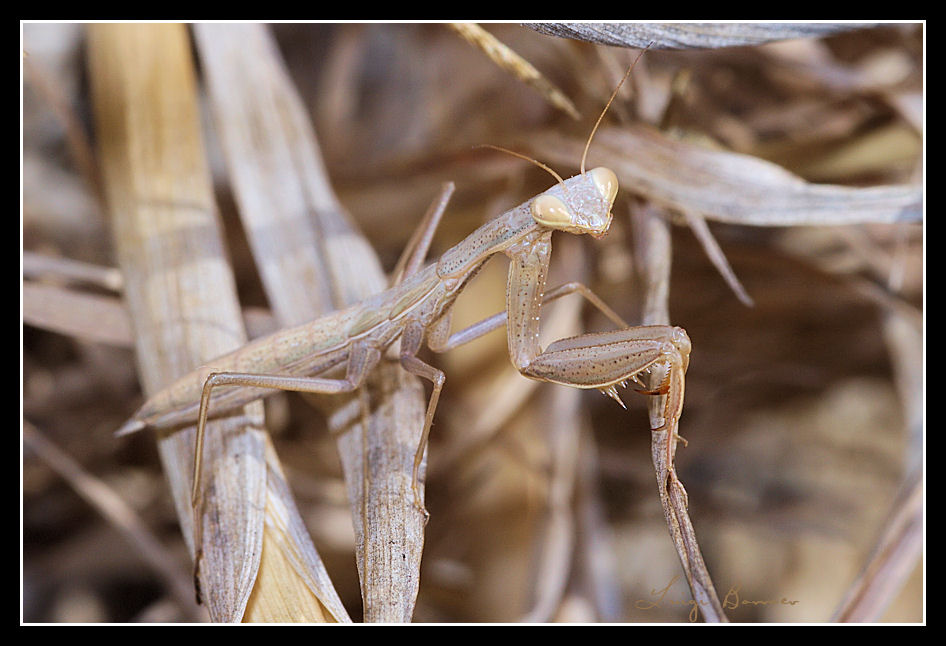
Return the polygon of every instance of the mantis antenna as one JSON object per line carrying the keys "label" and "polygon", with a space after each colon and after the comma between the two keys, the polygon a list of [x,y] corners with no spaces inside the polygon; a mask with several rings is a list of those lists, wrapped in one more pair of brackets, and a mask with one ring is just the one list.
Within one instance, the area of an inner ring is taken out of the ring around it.
{"label": "mantis antenna", "polygon": [[551,168],[545,164],[523,154],[498,146],[490,144],[478,144],[473,148],[485,147],[509,154],[529,162],[545,170],[553,176],[567,193],[563,178]]}
{"label": "mantis antenna", "polygon": [[586,159],[590,146],[592,140],[602,120],[623,84],[626,81],[634,67],[643,54],[655,43],[652,40],[638,55],[628,68],[623,77],[613,92],[606,105],[599,116],[589,136],[584,149],[581,161],[580,170],[582,175],[585,175],[585,165]]}

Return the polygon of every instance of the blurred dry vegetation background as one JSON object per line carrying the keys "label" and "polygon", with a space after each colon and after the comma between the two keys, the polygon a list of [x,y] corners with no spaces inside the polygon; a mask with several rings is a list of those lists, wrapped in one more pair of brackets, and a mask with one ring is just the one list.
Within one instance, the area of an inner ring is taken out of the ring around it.
{"label": "blurred dry vegetation background", "polygon": [[[871,589],[889,600],[873,621],[924,621],[924,570],[915,538],[896,529],[916,521],[924,426],[924,232],[919,198],[864,193],[863,212],[833,206],[846,223],[791,208],[772,214],[766,195],[781,204],[785,178],[753,186],[756,170],[718,187],[712,167],[697,175],[722,207],[701,209],[672,192],[702,151],[744,154],[779,165],[810,183],[852,188],[920,186],[923,179],[924,25],[890,24],[757,45],[650,50],[641,58],[590,147],[589,166],[613,166],[622,182],[610,234],[602,240],[555,240],[551,284],[581,279],[630,323],[641,321],[643,288],[638,270],[648,253],[635,239],[632,212],[648,209],[672,223],[669,313],[693,341],[677,466],[706,563],[721,598],[741,601],[726,614],[741,622],[822,622],[834,616],[887,531],[906,564],[871,580]],[[24,263],[22,349],[22,620],[29,622],[191,621],[207,618],[191,601],[189,557],[151,432],[117,440],[112,434],[143,402],[107,208],[103,207],[85,24],[23,24],[22,225]],[[502,330],[443,355],[423,355],[447,375],[431,438],[426,495],[429,511],[414,622],[687,622],[690,594],[662,512],[649,451],[647,398],[628,392],[626,412],[602,394],[528,382],[511,367]],[[434,258],[487,220],[550,186],[550,176],[526,162],[475,145],[492,143],[528,154],[571,176],[596,118],[637,50],[553,36],[519,24],[486,24],[485,29],[530,63],[571,103],[563,108],[500,67],[444,24],[280,24],[267,27],[314,128],[332,187],[389,272],[443,181],[457,185],[430,252]],[[267,424],[297,505],[340,599],[355,622],[363,615],[351,519],[334,441],[318,411],[296,394],[267,399]],[[207,92],[197,39],[190,41],[203,105],[202,130],[228,253],[248,327],[272,328],[270,302],[251,255]],[[457,301],[454,330],[503,309],[507,262],[492,260]],[[549,324],[596,332],[610,323],[572,296],[543,310]],[[659,137],[663,158],[649,156],[646,137]]]}

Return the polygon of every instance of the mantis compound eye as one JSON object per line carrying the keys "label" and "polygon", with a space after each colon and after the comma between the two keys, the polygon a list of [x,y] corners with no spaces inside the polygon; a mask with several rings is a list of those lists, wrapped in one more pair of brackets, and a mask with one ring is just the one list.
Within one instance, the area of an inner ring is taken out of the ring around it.
{"label": "mantis compound eye", "polygon": [[588,175],[591,179],[599,193],[608,203],[609,209],[616,197],[618,190],[618,181],[614,172],[605,167],[598,167],[588,172]]}
{"label": "mantis compound eye", "polygon": [[574,219],[570,210],[566,204],[559,198],[549,195],[541,195],[533,200],[531,208],[533,218],[539,223],[552,228],[561,229],[571,226]]}

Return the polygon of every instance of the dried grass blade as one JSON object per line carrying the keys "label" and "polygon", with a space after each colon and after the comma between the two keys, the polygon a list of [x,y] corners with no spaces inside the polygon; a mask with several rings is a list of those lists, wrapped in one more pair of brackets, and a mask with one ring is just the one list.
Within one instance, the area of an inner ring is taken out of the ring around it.
{"label": "dried grass blade", "polygon": [[924,530],[923,486],[921,469],[915,469],[905,480],[901,490],[891,507],[883,531],[859,576],[831,620],[837,622],[876,622],[881,620],[884,611],[895,598],[907,578],[922,558]]}
{"label": "dried grass blade", "polygon": [[699,241],[707,256],[733,292],[742,303],[748,307],[752,307],[755,304],[736,275],[719,245],[713,236],[704,218],[700,215],[687,211],[684,215],[691,230]]}
{"label": "dried grass blade", "polygon": [[25,281],[22,288],[23,323],[70,336],[120,347],[131,347],[134,342],[134,332],[125,305],[116,297],[78,292],[61,287]]}
{"label": "dried grass blade", "polygon": [[819,37],[872,26],[868,24],[833,23],[526,23],[527,26],[542,34],[613,46],[643,48],[653,43],[652,48],[661,49],[713,48],[758,45],[774,41],[796,38]]}
{"label": "dried grass blade", "polygon": [[296,134],[289,111],[296,108],[279,89],[289,83],[285,70],[279,65],[273,42],[259,34],[264,26],[247,24],[196,24],[194,28],[198,54],[204,69],[214,126],[223,150],[231,187],[239,209],[239,215],[270,305],[283,327],[300,324],[334,308],[325,268],[319,256],[322,242],[312,220],[313,205],[308,198],[304,179],[300,176],[294,148]]}
{"label": "dried grass blade", "polygon": [[[537,529],[535,565],[532,581],[532,605],[522,620],[529,623],[552,621],[564,598],[574,563],[577,525],[574,502],[579,474],[579,449],[584,420],[581,411],[582,393],[576,389],[553,386],[541,389],[543,426],[545,430],[549,483],[541,523]],[[583,270],[587,265],[580,240],[573,236],[559,241],[556,252],[558,261],[557,273],[580,282],[587,281],[587,274]],[[580,333],[583,299],[572,298],[557,304],[554,328],[546,328],[544,332],[554,338],[566,338]],[[558,278],[553,275],[553,282],[558,282]]]}
{"label": "dried grass blade", "polygon": [[541,393],[546,411],[549,447],[548,495],[541,524],[537,530],[535,567],[532,576],[532,605],[521,621],[527,623],[544,623],[552,621],[564,598],[574,561],[576,519],[572,503],[577,480],[579,437],[582,429],[580,417],[581,392],[574,389],[548,388]]}
{"label": "dried grass blade", "polygon": [[[126,295],[135,326],[139,370],[146,394],[155,392],[179,375],[246,342],[232,274],[225,258],[201,132],[193,64],[185,26],[172,24],[99,24],[89,26],[89,67],[100,157],[118,259],[126,280]],[[267,496],[265,450],[261,403],[246,408],[246,418],[228,419],[208,425],[205,456],[204,549],[201,584],[211,618],[216,621],[240,621],[257,578],[263,537],[264,508],[275,503],[291,506],[291,501],[274,500]],[[191,427],[159,436],[159,449],[186,541],[194,553],[193,524],[190,496],[195,429]],[[327,598],[335,592],[331,589],[322,591]]]}
{"label": "dried grass blade", "polygon": [[[230,168],[231,181],[257,265],[268,268],[263,282],[283,326],[313,319],[332,310],[354,304],[387,287],[387,278],[369,242],[358,232],[332,190],[310,121],[269,32],[262,25],[200,25],[195,27],[200,55],[207,71],[217,124]],[[422,426],[425,400],[422,384],[393,364],[384,364],[366,389],[372,412],[364,426],[358,396],[310,397],[326,415],[331,432],[337,440],[349,495],[356,538],[356,558],[361,579],[365,622],[408,622],[411,618],[417,593],[423,542],[423,518],[414,507],[410,483],[414,455]],[[304,271],[281,261],[288,253],[306,262]],[[309,291],[328,295],[317,300],[302,298]]]}
{"label": "dried grass blade", "polygon": [[29,81],[43,97],[62,126],[71,156],[89,188],[94,192],[95,196],[101,200],[103,193],[102,183],[92,147],[80,118],[64,95],[60,82],[44,66],[27,55],[23,57],[23,71],[29,76]]}
{"label": "dried grass blade", "polygon": [[[670,475],[675,473],[673,462],[667,464],[666,434],[678,432],[674,429],[652,433],[652,455],[657,479],[659,494],[670,533],[676,548],[695,602],[707,622],[728,622],[704,561],[687,509],[687,502],[677,487],[667,486]],[[645,295],[642,325],[670,324],[668,304],[671,251],[669,224],[656,209],[648,205],[632,210],[632,229],[634,233],[637,268],[643,279]],[[648,400],[651,428],[658,428],[663,422],[664,396],[654,396]]]}
{"label": "dried grass blade", "polygon": [[38,279],[47,278],[63,283],[87,285],[101,288],[110,291],[119,292],[123,287],[123,279],[121,273],[118,269],[61,257],[54,257],[30,251],[25,249],[21,256],[23,279]]}
{"label": "dried grass blade", "polygon": [[925,453],[926,390],[925,386],[926,372],[926,336],[925,316],[911,303],[906,303],[897,298],[892,297],[888,291],[876,288],[874,282],[867,282],[865,286],[878,295],[878,299],[885,309],[883,322],[885,339],[890,357],[904,417],[904,424],[909,436],[909,454],[906,467],[911,470],[917,468],[922,464]]}
{"label": "dried grass blade", "polygon": [[[117,347],[130,348],[134,346],[135,338],[131,320],[125,302],[118,297],[105,296],[27,280],[22,287],[23,323],[35,327],[90,341],[108,344]],[[243,310],[243,320],[250,338],[257,338],[276,331],[273,316],[267,308],[248,307]]]}
{"label": "dried grass blade", "polygon": [[[770,162],[748,155],[711,149],[670,138],[649,127],[632,125],[622,128],[610,128],[600,131],[594,152],[596,161],[613,169],[628,190],[669,208],[697,213],[710,220],[753,226],[842,225],[869,222],[918,222],[922,220],[923,186],[910,184],[868,187],[854,187],[811,183]],[[555,132],[534,138],[534,145],[541,155],[563,164],[573,163],[583,145]]]}
{"label": "dried grass blade", "polygon": [[47,465],[68,482],[71,487],[126,538],[140,553],[142,558],[166,585],[169,592],[176,597],[181,608],[194,620],[202,620],[203,614],[194,602],[192,582],[188,574],[141,520],[135,511],[111,488],[87,471],[31,424],[24,421],[23,430],[24,443],[40,457]]}
{"label": "dried grass blade", "polygon": [[[260,622],[285,622],[326,623],[343,619],[342,623],[349,623],[346,611],[336,596],[327,597],[320,591],[331,586],[329,576],[310,538],[303,519],[293,506],[275,504],[267,506],[265,520],[261,575],[271,577],[272,585],[257,585],[251,598],[252,620]],[[292,495],[271,443],[266,446],[269,488],[276,492],[273,500],[292,501]],[[271,594],[255,599],[256,590],[272,590]],[[300,598],[307,599],[309,603],[299,603]]]}
{"label": "dried grass blade", "polygon": [[576,120],[580,119],[580,114],[570,99],[539,72],[534,66],[487,31],[475,23],[450,23],[449,27],[474,46],[481,50],[496,64],[540,93],[550,104],[564,112]]}
{"label": "dried grass blade", "polygon": [[576,558],[580,571],[581,593],[595,613],[595,620],[605,622],[617,622],[623,619],[623,599],[618,575],[619,569],[601,491],[599,490],[600,470],[597,447],[592,433],[587,429],[582,432],[579,451],[580,459],[576,498],[578,528]]}
{"label": "dried grass blade", "polygon": [[899,593],[907,579],[923,558],[924,524],[923,468],[925,415],[923,377],[924,370],[923,325],[922,316],[912,307],[894,299],[871,282],[866,284],[884,308],[884,331],[904,412],[904,423],[909,436],[906,475],[885,519],[883,527],[860,573],[832,617],[835,622],[876,622],[882,620],[884,611]]}

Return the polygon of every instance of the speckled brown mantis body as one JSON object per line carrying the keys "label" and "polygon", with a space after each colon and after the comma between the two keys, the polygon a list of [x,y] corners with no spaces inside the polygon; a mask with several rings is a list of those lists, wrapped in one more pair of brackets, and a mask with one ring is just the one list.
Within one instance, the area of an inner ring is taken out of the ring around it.
{"label": "speckled brown mantis body", "polygon": [[[119,431],[121,435],[145,429],[198,424],[192,498],[199,538],[203,438],[207,417],[225,415],[277,389],[330,395],[359,389],[388,349],[399,342],[399,360],[404,369],[434,384],[414,462],[412,484],[417,508],[426,514],[419,490],[419,472],[445,374],[416,356],[425,340],[430,349],[440,353],[472,340],[505,324],[511,361],[524,377],[586,389],[597,388],[622,404],[616,386],[628,386],[644,394],[667,394],[662,426],[655,430],[667,430],[667,463],[671,465],[677,423],[682,411],[690,342],[683,328],[668,326],[629,327],[583,284],[571,283],[545,291],[553,231],[602,237],[611,225],[611,209],[619,187],[614,172],[602,166],[586,172],[583,155],[580,174],[565,180],[548,169],[558,180],[553,187],[486,223],[427,267],[420,269],[428,244],[421,241],[405,255],[407,268],[393,287],[354,306],[256,340],[193,371],[151,397]],[[510,259],[505,311],[451,335],[451,312],[455,299],[488,259],[501,252]],[[577,291],[621,328],[610,332],[581,335],[556,341],[543,350],[538,340],[541,304]],[[345,377],[324,376],[329,370],[345,364]],[[652,372],[658,385],[651,390],[640,377]],[[443,209],[433,211],[426,226],[432,231]],[[585,157],[596,128],[597,123],[586,144]]]}

